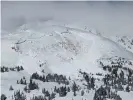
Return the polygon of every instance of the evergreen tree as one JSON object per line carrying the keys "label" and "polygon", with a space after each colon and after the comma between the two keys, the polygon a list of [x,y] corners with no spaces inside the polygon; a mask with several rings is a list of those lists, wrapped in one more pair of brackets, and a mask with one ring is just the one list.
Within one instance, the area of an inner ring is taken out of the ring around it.
{"label": "evergreen tree", "polygon": [[15,92],[14,93],[14,100],[26,100],[26,94],[25,96],[23,92],[20,92],[20,90]]}
{"label": "evergreen tree", "polygon": [[62,97],[66,96],[67,92],[66,87],[62,87],[64,86],[60,87],[59,92],[59,96]]}
{"label": "evergreen tree", "polygon": [[36,84],[36,83],[31,80],[33,79],[30,79],[30,82],[28,86],[30,90],[39,89],[38,84]]}
{"label": "evergreen tree", "polygon": [[82,89],[81,94],[82,97],[84,95],[84,91]]}
{"label": "evergreen tree", "polygon": [[70,92],[70,88],[68,86],[67,91]]}
{"label": "evergreen tree", "polygon": [[2,73],[5,72],[4,69],[4,67],[1,67],[1,71]]}
{"label": "evergreen tree", "polygon": [[128,86],[127,84],[126,91],[126,92],[130,92],[129,84]]}
{"label": "evergreen tree", "polygon": [[101,86],[95,93],[93,100],[104,100],[107,94],[106,89]]}
{"label": "evergreen tree", "polygon": [[20,65],[20,70],[24,70],[25,69],[21,66]]}
{"label": "evergreen tree", "polygon": [[21,77],[20,84],[23,84],[23,81]]}
{"label": "evergreen tree", "polygon": [[44,87],[42,90],[43,95],[44,94],[45,94],[46,91]]}
{"label": "evergreen tree", "polygon": [[52,92],[52,94],[50,96],[50,100],[54,99],[56,94]]}
{"label": "evergreen tree", "polygon": [[5,67],[5,72],[9,72],[9,71],[8,67]]}
{"label": "evergreen tree", "polygon": [[14,90],[12,86],[11,85],[9,89],[10,91]]}
{"label": "evergreen tree", "polygon": [[26,85],[27,84],[25,79],[24,81],[24,85]]}
{"label": "evergreen tree", "polygon": [[94,89],[95,85],[95,81],[93,77],[91,79],[91,88]]}
{"label": "evergreen tree", "polygon": [[78,89],[78,87],[75,82],[74,82],[72,86],[72,91],[74,92],[74,96],[76,96],[76,92]]}
{"label": "evergreen tree", "polygon": [[19,73],[20,69],[19,66],[17,66],[17,70]]}
{"label": "evergreen tree", "polygon": [[1,100],[6,100],[7,98],[5,94],[1,94]]}
{"label": "evergreen tree", "polygon": [[54,90],[54,92],[57,92],[57,89],[55,85]]}
{"label": "evergreen tree", "polygon": [[19,84],[19,81],[17,79],[17,84]]}
{"label": "evergreen tree", "polygon": [[46,97],[50,97],[50,93],[47,91],[46,90],[45,95]]}

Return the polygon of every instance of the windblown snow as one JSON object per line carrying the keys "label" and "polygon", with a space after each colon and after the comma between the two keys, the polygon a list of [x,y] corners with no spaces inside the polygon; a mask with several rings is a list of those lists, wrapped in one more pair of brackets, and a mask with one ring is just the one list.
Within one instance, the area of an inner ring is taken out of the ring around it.
{"label": "windblown snow", "polygon": [[18,29],[13,33],[9,35],[5,36],[2,37],[2,65],[7,64],[8,64],[8,66],[18,65],[22,65],[26,71],[30,74],[31,74],[36,71],[40,73],[43,69],[47,72],[51,72],[58,73],[66,75],[70,75],[74,74],[80,69],[90,72],[96,73],[98,72],[102,72],[101,68],[98,67],[97,60],[101,58],[108,58],[116,56],[125,58],[131,60],[133,59],[133,54],[129,51],[128,51],[121,46],[109,39],[104,37],[101,35],[96,33],[96,31],[92,31],[88,29],[84,28],[79,28],[76,26],[68,25],[57,23],[50,21],[44,23],[38,22],[40,23],[29,23],[25,24]]}

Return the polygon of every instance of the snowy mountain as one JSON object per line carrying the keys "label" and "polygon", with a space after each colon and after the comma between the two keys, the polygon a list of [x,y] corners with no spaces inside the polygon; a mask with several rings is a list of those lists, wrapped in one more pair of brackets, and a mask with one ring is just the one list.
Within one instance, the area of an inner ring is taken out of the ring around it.
{"label": "snowy mountain", "polygon": [[[94,30],[82,27],[49,21],[46,22],[41,22],[29,23],[25,24],[19,28],[14,32],[7,35],[2,36],[1,41],[2,48],[1,53],[2,53],[1,72],[1,85],[2,93],[7,95],[7,100],[20,100],[14,98],[19,98],[18,95],[29,100],[84,100],[126,100],[130,94],[130,98],[127,100],[131,100],[133,96],[132,94],[133,88],[133,57],[132,40],[127,40],[127,38],[121,38],[121,40],[117,39],[117,41],[112,39],[106,38]],[[22,95],[20,91],[16,91],[16,90],[20,90],[24,92]],[[34,96],[42,95],[39,97],[34,97]],[[127,41],[126,44],[122,41]],[[130,47],[132,49],[126,49]],[[98,93],[101,92],[102,94]],[[43,99],[36,99],[41,98]],[[125,46],[122,45],[125,44]]]}
{"label": "snowy mountain", "polygon": [[[10,36],[10,40],[13,37],[15,40],[12,47],[15,51],[19,53],[19,59],[17,63],[15,64],[22,66],[28,70],[26,71],[29,71],[29,67],[31,67],[33,72],[28,72],[31,73],[31,74],[37,70],[39,70],[38,67],[41,64],[45,67],[50,70],[58,73],[61,72],[64,74],[70,74],[74,71],[78,69],[84,68],[84,70],[88,70],[93,69],[88,67],[90,65],[95,67],[92,68],[95,68],[96,64],[96,60],[103,57],[111,57],[116,56],[123,57],[129,59],[133,59],[133,55],[131,52],[127,51],[121,47],[121,46],[110,40],[101,36],[97,35],[94,34],[88,31],[82,30],[76,28],[72,28],[68,26],[54,25],[56,24],[49,22],[51,23],[39,23],[39,25],[37,25],[31,26],[30,24],[24,25],[19,29],[15,32],[13,36]],[[69,71],[70,68],[72,72]],[[26,28],[26,30],[23,29]]]}
{"label": "snowy mountain", "polygon": [[116,37],[112,37],[110,38],[119,44],[119,45],[123,46],[123,47],[131,52],[133,52],[133,37],[129,36],[114,36]]}

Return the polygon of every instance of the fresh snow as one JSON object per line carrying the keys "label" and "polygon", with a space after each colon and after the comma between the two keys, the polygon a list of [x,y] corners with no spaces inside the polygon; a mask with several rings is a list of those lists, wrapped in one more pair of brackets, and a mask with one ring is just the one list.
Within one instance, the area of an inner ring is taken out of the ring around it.
{"label": "fresh snow", "polygon": [[[22,66],[24,67],[24,71],[20,72],[12,72],[2,73],[1,76],[1,87],[2,93],[6,94],[8,96],[8,100],[11,100],[11,95],[15,92],[13,91],[9,91],[10,84],[14,86],[12,87],[16,90],[18,89],[23,90],[24,86],[19,84],[16,85],[16,80],[18,80],[24,76],[26,76],[26,79],[29,79],[31,74],[36,72],[40,74],[42,74],[42,70],[44,70],[46,74],[47,73],[54,73],[66,75],[67,77],[71,76],[71,78],[76,79],[80,79],[79,74],[80,73],[78,73],[80,69],[85,72],[94,74],[95,77],[100,79],[100,76],[95,76],[96,73],[100,73],[105,74],[107,73],[100,67],[98,62],[96,62],[100,59],[106,58],[121,57],[125,58],[127,60],[133,61],[133,53],[127,49],[124,48],[112,39],[106,38],[99,34],[96,30],[87,28],[70,25],[65,25],[65,24],[48,21],[49,22],[41,23],[28,23],[22,26],[14,32],[10,34],[2,36],[1,41],[1,53],[2,57],[1,62],[1,66],[13,67],[18,66]],[[69,100],[73,98],[73,100],[93,100],[94,92],[96,91],[89,91],[89,93],[85,93],[83,97],[79,94],[75,97],[74,98],[71,92],[68,93],[66,97],[59,98],[61,97],[57,96],[54,100]],[[39,88],[44,88],[44,87],[49,90],[53,89],[54,85],[58,87],[58,84],[54,83],[45,83],[45,84],[39,81],[35,80],[39,84]],[[123,99],[121,100],[127,100],[128,97],[130,98],[128,100],[131,100],[132,96],[132,93],[118,92]],[[31,100],[29,99],[34,95],[39,95],[41,94],[41,90],[34,91],[34,89],[31,93],[27,94],[27,100]],[[97,82],[97,85],[99,86],[103,83]],[[133,69],[131,65],[126,67]],[[110,64],[105,60],[104,59],[105,63]],[[84,87],[80,82],[79,84],[83,87]]]}
{"label": "fresh snow", "polygon": [[[101,71],[99,72],[103,71],[101,69],[97,67],[96,60],[103,57],[109,57],[118,56],[123,57],[129,59],[133,59],[133,54],[111,40],[98,35],[92,33],[88,31],[75,28],[67,27],[70,25],[65,26],[57,25],[54,24],[56,23],[41,23],[38,25],[39,24],[32,26],[29,24],[24,25],[19,29],[11,36],[7,36],[6,38],[2,39],[2,56],[4,56],[2,60],[3,63],[8,63],[16,65],[21,65],[31,74],[36,71],[41,71],[38,66],[42,63],[45,63],[44,66],[48,71],[53,71],[51,72],[58,73],[68,75],[70,75],[74,73],[79,69],[85,70],[89,72],[93,72],[95,73]],[[17,49],[17,53],[11,49],[11,45]],[[26,27],[25,31],[22,27]],[[31,69],[33,70],[28,70]]]}

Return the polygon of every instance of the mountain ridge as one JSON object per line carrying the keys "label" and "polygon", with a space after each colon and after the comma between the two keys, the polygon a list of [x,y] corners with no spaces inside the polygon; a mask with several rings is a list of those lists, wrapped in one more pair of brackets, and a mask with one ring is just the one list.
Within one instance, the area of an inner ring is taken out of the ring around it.
{"label": "mountain ridge", "polygon": [[[32,73],[37,70],[41,69],[37,67],[41,64],[47,62],[47,64],[43,64],[44,68],[46,68],[47,67],[50,71],[52,68],[52,71],[58,71],[55,73],[64,72],[59,69],[65,70],[70,69],[74,70],[72,72],[76,69],[76,70],[82,68],[79,66],[86,66],[81,69],[88,70],[92,69],[86,67],[90,65],[93,66],[97,66],[96,61],[97,60],[105,56],[105,57],[118,56],[123,57],[129,59],[133,59],[133,54],[130,52],[124,49],[113,41],[98,34],[95,34],[90,31],[83,30],[65,26],[56,25],[52,23],[53,24],[46,23],[48,24],[44,24],[45,27],[41,27],[44,26],[40,23],[37,30],[35,31],[30,28],[26,27],[26,30],[23,30],[23,28],[18,29],[13,36],[16,38],[16,43],[15,41],[12,47],[18,52],[20,56],[17,65],[25,66],[26,69],[29,70],[29,66],[31,66],[30,68],[34,69],[33,72],[28,73]],[[42,31],[42,30],[45,32],[37,32],[38,29]],[[34,64],[32,64],[26,63],[26,61],[27,61]],[[29,25],[23,25],[24,27]],[[63,67],[60,66],[67,66],[65,67],[61,68]],[[72,66],[75,66],[73,69]],[[68,66],[70,66],[71,66],[72,67],[67,67]],[[93,67],[92,70],[93,72]]]}

